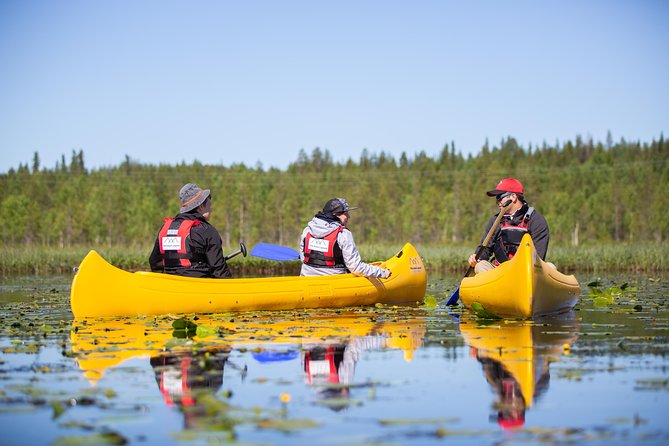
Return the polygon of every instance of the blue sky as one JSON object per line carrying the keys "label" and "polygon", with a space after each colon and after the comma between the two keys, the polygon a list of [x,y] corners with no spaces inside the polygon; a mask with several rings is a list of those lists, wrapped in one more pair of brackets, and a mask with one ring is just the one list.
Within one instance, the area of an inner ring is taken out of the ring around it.
{"label": "blue sky", "polygon": [[669,133],[669,2],[663,0],[471,1],[188,1],[152,0],[78,1],[2,0],[0,10],[0,173],[29,161],[37,150],[44,166],[53,167],[62,154],[83,149],[87,167],[118,165],[126,156],[145,163],[199,162],[228,165],[239,162],[284,168],[296,159],[300,150],[328,149],[336,161],[358,158],[365,147],[370,153],[413,154],[422,151],[433,157],[452,141],[461,153],[478,153],[487,138],[493,146],[512,135],[523,145],[572,140],[578,135],[604,141],[609,130],[614,139],[651,141]]}

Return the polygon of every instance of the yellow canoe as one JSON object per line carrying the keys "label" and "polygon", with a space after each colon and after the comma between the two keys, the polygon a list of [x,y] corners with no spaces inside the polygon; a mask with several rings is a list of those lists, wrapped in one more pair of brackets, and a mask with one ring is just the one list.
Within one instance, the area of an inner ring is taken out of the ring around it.
{"label": "yellow canoe", "polygon": [[527,318],[565,311],[574,307],[578,301],[580,289],[577,279],[572,275],[565,275],[549,265],[538,256],[530,235],[526,234],[523,238],[516,254],[511,260],[503,263],[494,269],[462,280],[459,293],[464,306],[470,307],[477,301],[484,309],[502,316]]}
{"label": "yellow canoe", "polygon": [[176,313],[212,313],[233,311],[286,310],[304,308],[327,308],[372,305],[378,303],[391,304],[421,301],[426,291],[426,271],[420,256],[412,245],[407,243],[397,254],[380,265],[393,271],[391,277],[384,279],[360,277],[352,274],[312,277],[276,277],[223,279],[193,278],[149,272],[139,272],[131,273],[112,266],[95,251],[91,251],[83,260],[73,281],[71,291],[71,309],[76,318],[87,317],[125,316]]}

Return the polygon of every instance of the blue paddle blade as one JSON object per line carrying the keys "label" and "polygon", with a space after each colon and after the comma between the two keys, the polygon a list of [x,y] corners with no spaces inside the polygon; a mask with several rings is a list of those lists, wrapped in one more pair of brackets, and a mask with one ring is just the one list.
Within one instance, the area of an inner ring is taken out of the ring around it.
{"label": "blue paddle blade", "polygon": [[449,306],[457,304],[457,303],[459,299],[459,295],[460,285],[458,285],[458,286],[453,293],[447,302],[447,306],[448,304]]}
{"label": "blue paddle blade", "polygon": [[252,249],[250,253],[252,256],[279,261],[287,261],[299,259],[299,253],[295,250],[291,248],[283,246],[264,243],[259,243]]}
{"label": "blue paddle blade", "polygon": [[253,354],[253,358],[262,363],[271,362],[283,361],[290,360],[297,358],[300,353],[296,350],[290,350],[285,352],[273,351],[266,351],[268,350]]}

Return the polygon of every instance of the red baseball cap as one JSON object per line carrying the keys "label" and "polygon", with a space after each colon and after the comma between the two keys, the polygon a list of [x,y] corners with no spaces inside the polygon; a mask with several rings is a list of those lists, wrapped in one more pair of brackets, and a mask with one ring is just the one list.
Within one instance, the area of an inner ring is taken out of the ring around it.
{"label": "red baseball cap", "polygon": [[524,190],[522,185],[517,179],[513,178],[503,178],[496,186],[496,188],[485,193],[489,196],[496,196],[508,192],[524,195]]}
{"label": "red baseball cap", "polygon": [[516,416],[500,415],[498,417],[498,424],[502,429],[507,430],[522,428],[525,423],[524,414],[520,414]]}

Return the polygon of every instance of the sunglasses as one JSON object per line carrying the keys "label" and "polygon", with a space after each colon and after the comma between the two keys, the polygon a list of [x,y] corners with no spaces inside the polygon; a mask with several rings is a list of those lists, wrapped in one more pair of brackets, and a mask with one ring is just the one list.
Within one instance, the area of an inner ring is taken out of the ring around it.
{"label": "sunglasses", "polygon": [[512,193],[508,192],[510,193],[499,194],[501,195],[496,196],[496,199],[498,203],[502,201],[504,199],[514,194]]}

